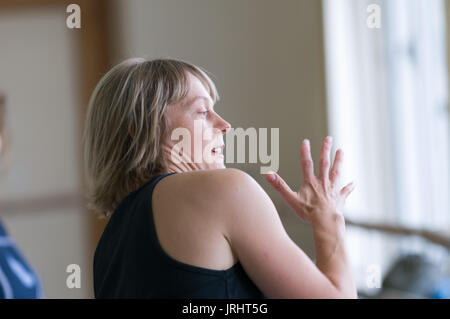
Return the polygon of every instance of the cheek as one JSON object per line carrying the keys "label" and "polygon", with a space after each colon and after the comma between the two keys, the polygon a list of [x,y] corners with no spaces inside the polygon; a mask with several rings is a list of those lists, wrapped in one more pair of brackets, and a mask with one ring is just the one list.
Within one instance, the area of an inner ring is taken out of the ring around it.
{"label": "cheek", "polygon": [[179,106],[169,106],[169,107],[166,112],[167,119],[172,130],[178,128],[185,128],[189,130],[193,129],[194,124],[193,121],[193,116],[192,112],[187,112],[189,111],[184,110]]}
{"label": "cheek", "polygon": [[217,145],[217,137],[215,133],[214,134],[214,129],[212,125],[206,121],[205,120],[202,127],[203,137],[202,136],[203,147],[204,149],[208,147],[211,148],[211,146],[215,146],[216,143]]}
{"label": "cheek", "polygon": [[[199,149],[204,150],[214,145],[213,125],[206,119],[198,116],[197,113],[188,113],[181,114],[173,111],[169,116],[169,139],[172,145],[178,143],[181,139],[190,138],[191,152],[194,152],[194,149]],[[176,134],[174,134],[174,140],[171,141],[171,136],[175,129],[178,129]]]}
{"label": "cheek", "polygon": [[[187,137],[188,136],[192,137],[194,133],[194,121],[186,114],[170,114],[169,112],[168,121],[168,126],[169,140],[172,134],[176,136],[183,136]],[[175,129],[177,133],[175,135]]]}

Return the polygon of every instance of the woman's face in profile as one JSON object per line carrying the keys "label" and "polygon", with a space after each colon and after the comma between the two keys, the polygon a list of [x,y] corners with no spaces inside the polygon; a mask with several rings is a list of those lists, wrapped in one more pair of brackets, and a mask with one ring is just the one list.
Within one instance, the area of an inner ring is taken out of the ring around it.
{"label": "woman's face in profile", "polygon": [[[230,124],[221,118],[214,110],[213,102],[207,91],[200,80],[188,72],[189,89],[186,96],[181,102],[169,105],[167,110],[167,114],[169,121],[169,135],[165,150],[170,152],[169,158],[169,162],[188,170],[225,168],[223,151],[224,149],[224,142],[223,135],[230,129]],[[176,156],[177,153],[182,156]]]}

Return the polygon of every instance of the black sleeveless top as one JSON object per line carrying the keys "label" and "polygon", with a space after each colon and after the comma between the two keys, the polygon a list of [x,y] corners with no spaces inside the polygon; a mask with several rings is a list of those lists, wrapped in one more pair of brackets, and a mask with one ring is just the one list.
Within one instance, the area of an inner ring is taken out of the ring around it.
{"label": "black sleeveless top", "polygon": [[239,262],[227,270],[216,270],[198,267],[181,262],[168,255],[159,244],[155,229],[151,202],[153,189],[159,180],[174,173],[169,173],[158,176],[124,198],[113,213],[99,241],[94,256],[94,288],[95,298],[180,298],[206,298],[210,299],[237,298],[266,298],[250,279]]}

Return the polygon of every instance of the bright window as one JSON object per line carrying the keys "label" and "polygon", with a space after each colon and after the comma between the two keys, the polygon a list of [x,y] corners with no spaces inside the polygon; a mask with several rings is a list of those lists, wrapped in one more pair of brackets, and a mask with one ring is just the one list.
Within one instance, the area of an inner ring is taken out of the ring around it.
{"label": "bright window", "polygon": [[[326,56],[326,67],[330,134],[334,137],[336,147],[341,147],[344,151],[343,181],[355,180],[356,188],[347,201],[345,216],[352,220],[375,223],[379,222],[450,233],[450,185],[449,129],[445,5],[444,0],[398,0],[378,1],[356,0],[323,0]],[[446,252],[439,247],[418,238],[395,236],[353,227],[347,227],[347,244],[359,290],[366,290],[367,271],[371,264],[380,265],[383,276],[395,257],[407,252],[419,252],[437,260],[444,257]],[[369,4],[377,4],[381,10],[381,28],[369,28],[366,22],[372,11],[367,11]]]}

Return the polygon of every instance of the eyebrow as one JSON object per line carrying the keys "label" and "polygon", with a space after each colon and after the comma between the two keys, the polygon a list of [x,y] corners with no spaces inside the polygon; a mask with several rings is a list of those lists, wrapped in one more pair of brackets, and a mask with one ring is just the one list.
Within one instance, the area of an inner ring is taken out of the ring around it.
{"label": "eyebrow", "polygon": [[206,96],[197,96],[195,97],[189,101],[187,101],[186,105],[189,106],[193,104],[195,102],[200,99],[202,99],[208,102],[211,102],[212,106],[213,109],[214,105],[211,101],[211,98],[210,98]]}

